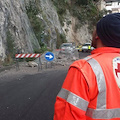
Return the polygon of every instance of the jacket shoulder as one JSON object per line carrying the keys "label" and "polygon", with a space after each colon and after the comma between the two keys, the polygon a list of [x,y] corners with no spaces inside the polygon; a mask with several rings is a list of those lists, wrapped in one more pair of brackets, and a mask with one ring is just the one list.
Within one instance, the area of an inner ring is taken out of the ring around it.
{"label": "jacket shoulder", "polygon": [[74,63],[69,66],[71,67],[75,67],[80,69],[84,67],[85,66],[90,66],[88,62],[90,59],[95,58],[101,54],[99,53],[95,54],[93,54],[86,57],[82,59],[78,60],[74,62],[72,62]]}
{"label": "jacket shoulder", "polygon": [[78,60],[74,62],[70,65],[70,69],[72,67],[77,67],[75,68],[81,69],[86,65],[88,65],[88,62],[86,62],[92,58],[93,57],[87,56],[89,57],[86,57],[82,59]]}

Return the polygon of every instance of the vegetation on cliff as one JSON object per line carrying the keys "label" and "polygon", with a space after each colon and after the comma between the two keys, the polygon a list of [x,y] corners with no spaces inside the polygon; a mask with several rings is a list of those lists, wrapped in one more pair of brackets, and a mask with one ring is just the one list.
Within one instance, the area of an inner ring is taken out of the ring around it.
{"label": "vegetation on cliff", "polygon": [[26,6],[26,11],[30,21],[35,34],[41,47],[43,46],[43,43],[41,41],[42,31],[43,31],[45,26],[44,25],[37,16],[38,15],[40,10],[39,9],[38,5],[33,2],[29,1],[31,2],[27,5]]}
{"label": "vegetation on cliff", "polygon": [[14,42],[14,38],[12,34],[11,34],[9,30],[7,32],[6,42],[7,46],[6,51],[6,56],[7,56],[4,61],[4,64],[2,65],[8,65],[13,63],[13,59],[15,55],[16,51]]}
{"label": "vegetation on cliff", "polygon": [[[52,38],[51,39],[52,30],[51,32],[50,27],[49,29],[45,29],[49,27],[47,25],[46,27],[46,23],[49,24],[49,21],[48,21],[46,16],[44,12],[40,6],[40,0],[38,3],[38,0],[34,1],[30,1],[30,2],[27,6],[26,4],[26,8],[27,14],[30,20],[32,27],[37,39],[38,39],[39,45],[40,43],[41,49],[39,50],[35,50],[35,52],[43,52],[48,49],[45,48],[50,45],[49,44],[49,43]],[[56,35],[57,39],[55,40],[57,41],[56,44],[56,48],[60,48],[59,47],[62,42],[66,42],[66,39],[64,34],[59,33],[57,29],[55,27]],[[50,49],[52,49],[51,47]],[[39,16],[40,15],[42,16]]]}
{"label": "vegetation on cliff", "polygon": [[57,12],[60,19],[61,24],[64,25],[63,23],[64,23],[65,18],[67,10],[69,11],[72,16],[77,18],[79,21],[79,25],[77,22],[76,29],[77,29],[81,27],[81,25],[83,25],[87,23],[88,23],[90,29],[92,25],[93,27],[99,19],[103,17],[104,14],[106,14],[106,10],[104,10],[100,11],[98,8],[97,4],[96,3],[100,0],[73,0],[75,1],[71,0],[52,0],[54,4],[56,7]]}

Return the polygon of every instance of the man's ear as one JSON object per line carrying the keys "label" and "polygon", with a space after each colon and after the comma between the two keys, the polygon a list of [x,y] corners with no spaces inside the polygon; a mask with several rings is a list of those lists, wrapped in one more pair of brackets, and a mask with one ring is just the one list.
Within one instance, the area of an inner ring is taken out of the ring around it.
{"label": "man's ear", "polygon": [[96,40],[97,34],[96,30],[95,28],[92,35],[92,39],[95,40]]}
{"label": "man's ear", "polygon": [[97,36],[96,35],[95,40],[101,39]]}

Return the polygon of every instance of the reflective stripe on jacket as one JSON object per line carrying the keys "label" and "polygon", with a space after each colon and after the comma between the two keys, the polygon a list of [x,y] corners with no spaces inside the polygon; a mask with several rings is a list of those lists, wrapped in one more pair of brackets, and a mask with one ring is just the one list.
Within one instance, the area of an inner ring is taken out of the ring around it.
{"label": "reflective stripe on jacket", "polygon": [[120,49],[110,48],[101,48],[103,49],[94,50],[94,54],[88,57],[87,57],[83,60],[77,61],[72,64],[68,72],[68,74],[65,80],[61,90],[58,95],[56,99],[55,110],[54,120],[120,120],[120,90],[117,85],[115,79],[113,72],[112,61],[115,57],[120,57],[119,52],[120,54]]}

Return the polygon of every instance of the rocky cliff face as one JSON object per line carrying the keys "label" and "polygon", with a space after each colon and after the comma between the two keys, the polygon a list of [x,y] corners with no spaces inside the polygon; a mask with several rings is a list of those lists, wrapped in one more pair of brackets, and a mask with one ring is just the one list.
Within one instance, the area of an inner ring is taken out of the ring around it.
{"label": "rocky cliff face", "polygon": [[[80,44],[80,43],[82,44],[86,42],[90,42],[91,40],[91,34],[89,33],[88,26],[87,24],[82,26],[79,30],[78,28],[75,32],[75,28],[78,23],[78,20],[70,15],[68,10],[68,14],[67,12],[65,19],[66,18],[64,23],[64,27],[63,25],[62,27],[59,21],[59,19],[54,6],[53,7],[53,2],[52,4],[51,0],[40,0],[40,5],[42,9],[43,12],[44,10],[44,14],[47,18],[47,23],[46,21],[47,27],[48,28],[50,28],[51,34],[52,36],[50,42],[50,48],[52,43],[53,45],[54,43],[54,47],[52,48],[55,48],[56,44],[56,39],[57,37],[55,28],[56,29],[60,32],[58,33],[63,33],[63,31],[66,36],[67,41],[70,42],[75,42],[76,44]],[[70,24],[66,24],[69,22],[70,22]]]}
{"label": "rocky cliff face", "polygon": [[[28,17],[26,13],[25,7],[24,0],[17,1],[15,0],[1,0],[0,3],[0,57],[2,60],[6,57],[7,41],[8,32],[12,37],[16,52],[19,51],[24,53],[33,52],[34,47],[35,48],[40,48],[40,47],[36,38],[33,31],[32,31],[30,23]],[[9,38],[8,39],[9,41]]]}
{"label": "rocky cliff face", "polygon": [[[32,53],[36,48],[38,49],[41,47],[40,46],[31,26],[30,22],[26,13],[25,4],[29,4],[29,2],[30,0],[1,0],[0,3],[0,60],[4,60],[4,59],[9,52],[7,54],[8,42],[11,38],[14,45],[15,52],[30,53]],[[88,31],[87,24],[76,31],[74,30],[77,20],[71,16],[69,14],[67,17],[70,22],[71,20],[71,24],[67,25],[67,20],[65,23],[64,27],[61,26],[56,10],[51,0],[32,0],[33,1],[37,1],[38,4],[41,10],[41,12],[37,15],[42,22],[43,20],[43,24],[45,24],[45,28],[44,32],[49,32],[50,36],[50,38],[48,44],[49,47],[55,49],[56,47],[57,36],[57,32],[61,33],[59,34],[65,33],[66,37],[68,42],[83,43],[90,40],[91,38],[91,36]],[[67,28],[67,32],[66,30]]]}
{"label": "rocky cliff face", "polygon": [[[45,30],[46,29],[45,31],[49,31],[50,33],[50,37],[51,35],[48,46],[51,48],[55,49],[56,48],[57,34],[56,32],[58,31],[59,33],[63,33],[62,27],[59,20],[57,13],[53,4],[51,0],[40,0],[39,4],[43,12],[42,15],[40,12],[39,16],[40,14],[41,20],[42,18],[46,26]],[[44,18],[45,15],[45,20]]]}
{"label": "rocky cliff face", "polygon": [[68,25],[66,20],[65,24],[64,22],[64,26],[63,29],[66,35],[66,39],[70,42],[74,42],[77,44],[75,45],[84,44],[86,42],[91,42],[92,37],[90,33],[88,28],[88,24],[86,24],[80,27],[80,29],[76,29],[77,24],[79,24],[77,19],[69,15],[68,18],[71,23],[71,24]]}

